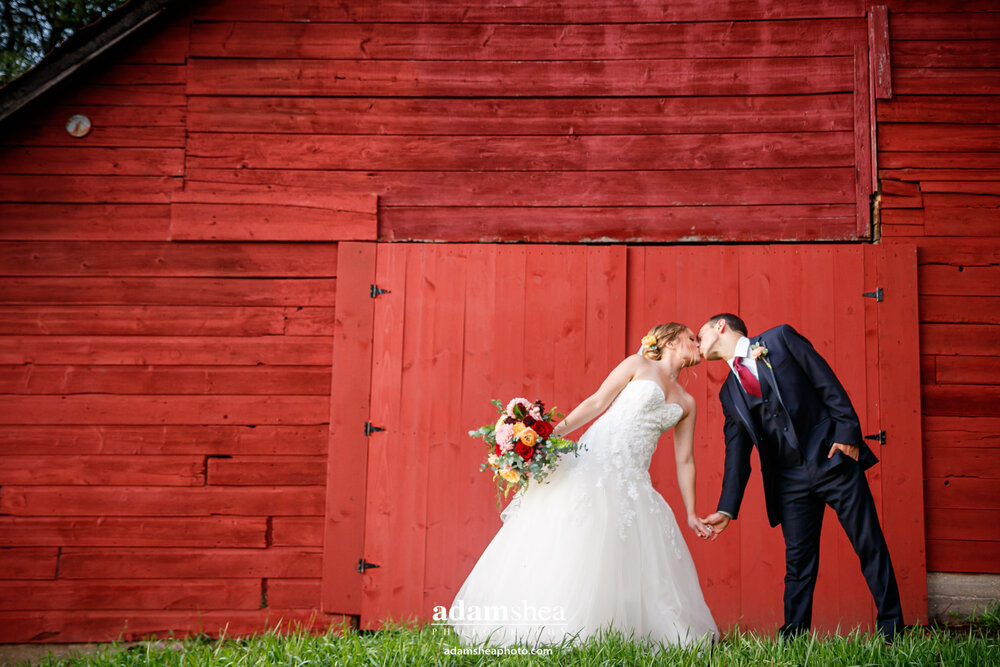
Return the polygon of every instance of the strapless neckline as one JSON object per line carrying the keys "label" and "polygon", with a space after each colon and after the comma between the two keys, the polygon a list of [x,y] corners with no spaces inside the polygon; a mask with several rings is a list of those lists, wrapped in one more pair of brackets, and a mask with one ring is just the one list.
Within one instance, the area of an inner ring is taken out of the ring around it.
{"label": "strapless neckline", "polygon": [[671,405],[679,407],[683,412],[683,406],[678,403],[674,402],[666,402],[665,397],[666,399],[665,393],[662,387],[654,380],[644,378],[640,379],[634,379],[630,380],[628,384],[639,382],[646,382],[650,383],[655,386],[664,400],[665,405]]}

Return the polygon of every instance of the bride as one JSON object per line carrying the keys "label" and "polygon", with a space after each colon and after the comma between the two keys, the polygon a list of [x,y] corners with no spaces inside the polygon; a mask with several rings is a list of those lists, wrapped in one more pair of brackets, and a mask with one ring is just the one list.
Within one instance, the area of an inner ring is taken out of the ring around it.
{"label": "bride", "polygon": [[519,491],[501,515],[503,524],[459,590],[450,609],[448,621],[464,643],[506,646],[574,642],[613,629],[639,640],[685,645],[716,638],[718,630],[700,588],[694,563],[670,507],[652,486],[648,470],[658,439],[666,431],[674,427],[675,459],[688,528],[705,539],[713,530],[698,519],[695,508],[695,467],[692,455],[696,402],[676,381],[681,369],[701,362],[694,332],[678,323],[655,326],[643,340],[643,346],[616,367],[593,395],[583,401],[554,428],[556,436],[572,432],[601,415],[581,436],[579,456],[565,455],[546,481]]}

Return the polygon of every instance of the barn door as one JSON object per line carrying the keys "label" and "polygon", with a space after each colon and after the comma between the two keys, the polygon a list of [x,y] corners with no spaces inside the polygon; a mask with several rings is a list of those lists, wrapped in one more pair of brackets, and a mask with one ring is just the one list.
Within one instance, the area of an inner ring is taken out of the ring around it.
{"label": "barn door", "polygon": [[382,429],[369,437],[364,542],[364,561],[377,565],[361,574],[361,627],[379,627],[381,619],[429,618],[435,605],[450,605],[459,585],[500,525],[490,479],[477,468],[484,457],[483,445],[467,437],[469,430],[496,418],[489,399],[523,396],[568,410],[595,388],[625,352],[625,247],[489,245],[379,244],[375,284],[388,291],[375,299],[370,423]]}
{"label": "barn door", "polygon": [[[837,246],[632,247],[628,254],[628,340],[637,340],[650,322],[669,318],[698,325],[717,312],[741,313],[752,335],[786,321],[807,337],[832,366],[856,406],[865,436],[886,432],[886,445],[869,442],[881,462],[868,472],[899,582],[907,623],[926,618],[926,591],[924,549],[916,302],[916,259],[914,249],[885,249],[861,245]],[[784,551],[780,529],[770,527],[766,518],[757,456],[738,520],[714,544],[687,537],[709,605],[722,628],[735,624],[769,632],[782,622]],[[813,620],[815,628],[833,631],[855,626],[874,627],[874,608],[855,555],[831,509],[825,517]],[[723,472],[722,415],[717,394],[729,368],[722,363],[704,363],[688,374],[688,391],[697,398],[699,414],[696,432],[697,507],[715,509]],[[651,465],[652,480],[673,508],[682,507],[670,447],[660,446]]]}
{"label": "barn door", "polygon": [[[920,446],[915,253],[860,246],[770,246],[632,247],[393,244],[377,246],[376,284],[390,291],[375,298],[372,340],[370,424],[381,429],[367,437],[363,559],[373,566],[359,575],[362,628],[380,627],[382,619],[429,618],[435,605],[447,605],[500,524],[489,479],[478,470],[484,450],[466,431],[493,418],[490,398],[537,397],[568,410],[595,389],[652,324],[675,319],[695,328],[717,311],[741,312],[753,334],[781,322],[793,323],[830,362],[855,402],[866,436],[886,430],[886,445],[871,444],[882,462],[869,475],[897,571],[908,622],[926,615]],[[688,538],[707,600],[720,625],[772,630],[780,623],[784,554],[780,531],[767,526],[759,473],[753,473],[740,519],[712,545]],[[826,516],[814,620],[818,628],[872,627],[875,614],[856,559],[833,514]],[[696,440],[699,509],[714,510],[722,478],[722,418],[717,395],[727,367],[710,362],[681,377],[698,401]],[[655,455],[651,471],[654,483],[675,510],[681,507],[668,434]],[[868,295],[883,287],[883,301]]]}

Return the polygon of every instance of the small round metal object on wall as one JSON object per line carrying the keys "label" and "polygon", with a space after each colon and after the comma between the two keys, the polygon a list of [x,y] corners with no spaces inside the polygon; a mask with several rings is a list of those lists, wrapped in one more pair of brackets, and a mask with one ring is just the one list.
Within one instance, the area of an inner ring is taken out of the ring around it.
{"label": "small round metal object on wall", "polygon": [[91,131],[91,120],[85,115],[77,114],[70,117],[66,124],[66,131],[72,136],[79,138],[86,136]]}

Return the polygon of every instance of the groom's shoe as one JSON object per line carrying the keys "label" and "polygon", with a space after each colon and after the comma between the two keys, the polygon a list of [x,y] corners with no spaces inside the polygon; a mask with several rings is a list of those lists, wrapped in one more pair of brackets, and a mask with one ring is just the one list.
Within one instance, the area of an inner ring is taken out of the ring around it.
{"label": "groom's shoe", "polygon": [[798,636],[809,632],[809,627],[801,625],[786,625],[781,626],[778,630],[778,637],[783,640],[792,641]]}

